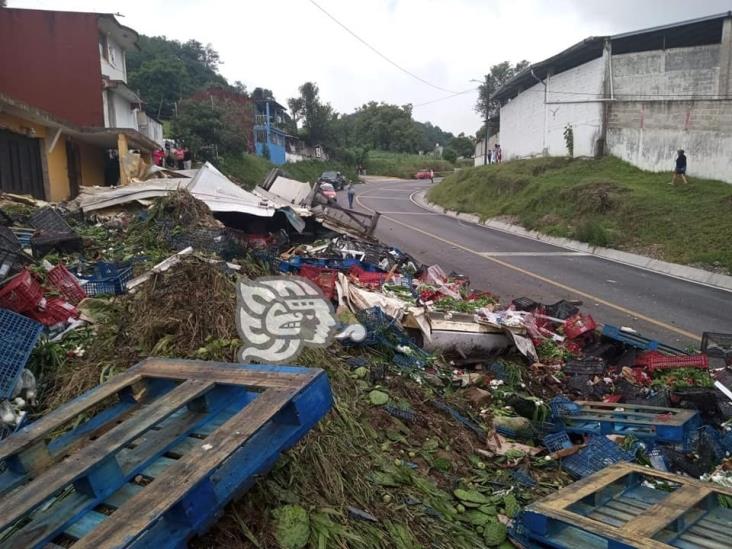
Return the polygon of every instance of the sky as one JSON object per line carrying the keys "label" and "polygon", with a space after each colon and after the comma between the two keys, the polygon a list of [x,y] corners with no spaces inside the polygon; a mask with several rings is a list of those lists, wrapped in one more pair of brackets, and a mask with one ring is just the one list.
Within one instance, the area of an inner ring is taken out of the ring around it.
{"label": "sky", "polygon": [[[183,41],[195,39],[216,49],[221,57],[220,72],[231,82],[241,80],[250,91],[257,86],[271,89],[280,103],[296,95],[298,86],[309,80],[319,85],[321,98],[345,114],[371,100],[414,105],[414,119],[428,121],[454,133],[474,134],[482,122],[474,110],[477,93],[473,79],[481,79],[492,65],[507,60],[513,63],[526,59],[536,63],[587,37],[626,32],[732,10],[732,0],[450,0],[128,0],[124,2],[103,0],[8,0],[8,7],[120,13],[119,22],[145,35],[160,35]],[[385,60],[323,13],[314,2],[397,65],[414,75],[410,76]],[[444,100],[455,92],[467,92]]]}

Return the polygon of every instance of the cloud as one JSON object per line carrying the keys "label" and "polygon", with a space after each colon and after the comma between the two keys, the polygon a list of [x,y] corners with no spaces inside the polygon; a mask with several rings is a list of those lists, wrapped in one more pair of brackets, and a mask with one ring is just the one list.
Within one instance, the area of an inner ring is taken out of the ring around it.
{"label": "cloud", "polygon": [[[124,4],[107,0],[8,0],[11,7],[89,11],[123,12],[122,23],[144,34],[209,43],[222,55],[221,73],[230,81],[241,80],[251,89],[258,86],[272,89],[280,103],[297,94],[297,87],[307,80],[318,82],[322,97],[341,112],[348,112],[371,100],[400,104],[429,102],[449,95],[424,84],[396,69],[354,38],[306,0],[233,1],[217,0],[127,0]],[[525,58],[533,62],[549,57],[587,36],[623,32],[724,11],[730,0],[707,0],[700,2],[669,0],[617,0],[613,2],[513,0],[317,0],[319,4],[345,25],[399,65],[442,88],[460,91],[476,86],[469,79],[480,79],[490,66],[507,59],[514,63]],[[415,119],[428,120],[448,131],[474,133],[482,123],[474,110],[477,92],[414,108]]]}

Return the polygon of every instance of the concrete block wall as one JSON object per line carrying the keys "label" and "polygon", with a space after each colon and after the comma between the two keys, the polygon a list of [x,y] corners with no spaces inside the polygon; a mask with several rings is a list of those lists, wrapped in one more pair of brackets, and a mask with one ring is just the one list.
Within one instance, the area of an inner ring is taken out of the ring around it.
{"label": "concrete block wall", "polygon": [[612,56],[612,75],[615,96],[620,99],[649,99],[651,95],[661,99],[674,96],[697,96],[706,97],[718,95],[720,66],[720,45],[712,45],[630,53]]}
{"label": "concrete block wall", "polygon": [[704,100],[700,101],[655,101],[610,103],[609,110],[607,137],[608,152],[643,169],[653,171],[672,171],[677,149],[685,149],[688,160],[688,176],[716,179],[732,183],[732,100]]}

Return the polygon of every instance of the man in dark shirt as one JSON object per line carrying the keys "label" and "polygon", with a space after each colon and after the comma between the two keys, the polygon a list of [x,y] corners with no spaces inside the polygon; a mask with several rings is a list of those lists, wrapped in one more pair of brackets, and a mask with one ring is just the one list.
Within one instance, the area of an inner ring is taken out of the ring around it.
{"label": "man in dark shirt", "polygon": [[675,164],[675,168],[671,184],[676,184],[676,179],[680,176],[684,183],[684,184],[688,184],[688,181],[685,176],[687,165],[687,160],[683,150],[678,150],[678,152]]}

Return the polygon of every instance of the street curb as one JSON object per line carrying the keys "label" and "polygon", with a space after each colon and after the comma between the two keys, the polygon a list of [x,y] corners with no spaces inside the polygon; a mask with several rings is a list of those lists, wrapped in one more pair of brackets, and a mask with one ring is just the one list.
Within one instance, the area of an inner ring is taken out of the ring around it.
{"label": "street curb", "polygon": [[587,253],[598,257],[654,272],[732,292],[732,276],[719,274],[693,267],[666,262],[627,252],[603,247],[595,247],[585,243],[560,237],[554,237],[535,231],[528,230],[520,226],[489,219],[481,223],[479,216],[445,209],[427,201],[425,195],[427,191],[423,190],[413,194],[413,201],[422,208],[475,224],[508,233],[579,252]]}

